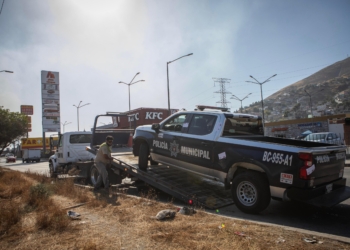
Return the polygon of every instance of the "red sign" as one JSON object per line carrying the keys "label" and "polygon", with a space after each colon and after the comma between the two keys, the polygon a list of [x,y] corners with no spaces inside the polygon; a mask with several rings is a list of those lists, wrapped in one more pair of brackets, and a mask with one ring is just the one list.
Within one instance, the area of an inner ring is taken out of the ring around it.
{"label": "red sign", "polygon": [[21,113],[24,114],[29,115],[33,115],[33,106],[31,105],[21,105]]}
{"label": "red sign", "polygon": [[271,132],[283,131],[287,131],[288,129],[288,127],[284,127],[282,128],[272,128]]}

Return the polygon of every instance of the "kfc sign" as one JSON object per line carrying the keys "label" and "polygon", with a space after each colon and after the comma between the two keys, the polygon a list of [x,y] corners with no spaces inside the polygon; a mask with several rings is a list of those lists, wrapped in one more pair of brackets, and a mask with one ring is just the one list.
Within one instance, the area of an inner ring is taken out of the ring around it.
{"label": "kfc sign", "polygon": [[146,116],[145,118],[146,120],[149,119],[153,120],[157,118],[157,119],[162,120],[162,118],[163,112],[146,112]]}
{"label": "kfc sign", "polygon": [[136,121],[140,120],[139,119],[139,113],[135,113],[135,114],[128,115],[128,120],[129,122],[137,120]]}

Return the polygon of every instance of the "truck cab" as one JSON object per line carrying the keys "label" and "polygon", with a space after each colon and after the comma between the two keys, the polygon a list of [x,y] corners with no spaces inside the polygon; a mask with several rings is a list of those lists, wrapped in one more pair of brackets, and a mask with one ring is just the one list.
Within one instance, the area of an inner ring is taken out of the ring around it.
{"label": "truck cab", "polygon": [[50,173],[64,172],[67,172],[69,167],[73,163],[83,161],[89,161],[94,159],[94,155],[87,151],[85,147],[90,146],[92,134],[91,132],[68,132],[63,134],[60,134],[56,152],[49,159],[49,163]]}

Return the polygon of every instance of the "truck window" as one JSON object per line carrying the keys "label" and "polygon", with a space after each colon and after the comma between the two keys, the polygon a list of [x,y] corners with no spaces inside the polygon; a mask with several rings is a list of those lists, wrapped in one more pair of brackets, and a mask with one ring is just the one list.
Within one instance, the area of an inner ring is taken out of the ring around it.
{"label": "truck window", "polygon": [[216,118],[216,116],[210,115],[205,115],[197,114],[193,116],[191,121],[189,127],[188,133],[190,134],[201,135],[205,135],[211,133],[215,124]]}
{"label": "truck window", "polygon": [[222,136],[241,135],[263,135],[263,129],[262,122],[261,118],[247,117],[234,117],[230,118],[226,118],[226,119]]}
{"label": "truck window", "polygon": [[60,135],[59,140],[59,144],[58,142],[59,147],[60,147],[64,146],[62,144],[64,136],[62,135]]}
{"label": "truck window", "polygon": [[78,134],[74,135],[70,135],[70,137],[69,141],[71,144],[86,143],[91,143],[91,141],[92,135],[90,134]]}
{"label": "truck window", "polygon": [[168,121],[162,126],[162,129],[168,131],[174,131],[181,132],[183,123],[186,119],[187,114],[181,114],[183,115],[179,115]]}

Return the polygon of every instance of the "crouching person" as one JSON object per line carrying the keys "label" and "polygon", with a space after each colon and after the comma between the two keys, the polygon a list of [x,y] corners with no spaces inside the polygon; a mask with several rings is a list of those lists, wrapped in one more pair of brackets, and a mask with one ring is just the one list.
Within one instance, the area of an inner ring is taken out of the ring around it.
{"label": "crouching person", "polygon": [[94,192],[101,188],[102,183],[102,181],[104,185],[104,189],[106,193],[109,193],[109,181],[108,177],[107,166],[111,163],[113,159],[111,156],[111,150],[113,143],[113,137],[111,136],[107,136],[106,138],[106,142],[102,143],[96,155],[95,159],[95,163],[97,170],[98,168],[99,175],[96,184],[94,188]]}

